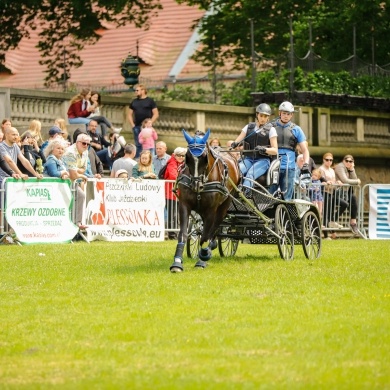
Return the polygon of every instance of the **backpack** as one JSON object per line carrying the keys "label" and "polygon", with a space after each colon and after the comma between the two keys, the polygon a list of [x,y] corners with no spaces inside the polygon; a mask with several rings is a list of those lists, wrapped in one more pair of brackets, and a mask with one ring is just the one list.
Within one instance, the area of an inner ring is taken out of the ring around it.
{"label": "backpack", "polygon": [[158,174],[158,179],[159,179],[163,180],[165,177],[164,178],[165,174],[165,173],[167,169],[167,164],[165,164],[160,170]]}

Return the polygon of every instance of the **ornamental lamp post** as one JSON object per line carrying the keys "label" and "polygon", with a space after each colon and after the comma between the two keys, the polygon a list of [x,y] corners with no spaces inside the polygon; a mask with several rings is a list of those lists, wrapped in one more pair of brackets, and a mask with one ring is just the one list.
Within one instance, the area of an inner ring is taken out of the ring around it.
{"label": "ornamental lamp post", "polygon": [[132,90],[134,85],[136,85],[139,81],[140,68],[139,67],[140,62],[139,62],[138,58],[133,56],[129,53],[127,57],[121,61],[121,74],[123,78],[124,76],[124,83],[129,86],[129,89]]}

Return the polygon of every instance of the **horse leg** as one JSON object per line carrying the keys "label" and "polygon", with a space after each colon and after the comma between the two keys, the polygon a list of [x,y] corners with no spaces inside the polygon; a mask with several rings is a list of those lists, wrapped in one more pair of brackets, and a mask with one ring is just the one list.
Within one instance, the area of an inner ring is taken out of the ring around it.
{"label": "horse leg", "polygon": [[187,232],[187,228],[189,217],[189,212],[187,208],[179,202],[179,210],[180,230],[178,236],[178,244],[177,244],[173,262],[169,269],[173,273],[178,273],[184,271],[183,264],[183,253],[188,234]]}
{"label": "horse leg", "polygon": [[212,237],[213,231],[211,230],[213,225],[213,218],[215,218],[215,213],[213,213],[210,209],[210,213],[205,217],[204,222],[202,235],[200,241],[200,249],[198,254],[199,258],[202,263],[211,259],[212,255],[211,249],[209,243],[209,241]]}

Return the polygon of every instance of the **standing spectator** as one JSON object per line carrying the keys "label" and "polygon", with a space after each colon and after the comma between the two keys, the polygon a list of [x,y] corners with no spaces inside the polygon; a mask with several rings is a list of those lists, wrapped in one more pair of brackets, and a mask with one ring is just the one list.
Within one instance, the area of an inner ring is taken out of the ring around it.
{"label": "standing spectator", "polygon": [[42,145],[43,141],[41,133],[42,124],[41,123],[39,120],[32,120],[29,125],[28,131],[30,132],[32,136],[36,141],[38,146],[40,146]]}
{"label": "standing spectator", "polygon": [[111,172],[110,177],[112,178],[117,177],[116,175],[119,170],[126,170],[128,174],[128,178],[132,176],[133,169],[134,167],[137,163],[134,159],[136,151],[136,149],[135,145],[131,144],[126,144],[124,150],[124,156],[114,161]]}
{"label": "standing spectator", "polygon": [[170,157],[166,152],[167,150],[167,146],[165,142],[161,141],[160,141],[156,143],[156,154],[153,158],[153,164],[156,175],[158,176],[160,171],[166,164]]}
{"label": "standing spectator", "polygon": [[84,189],[84,185],[87,179],[86,175],[88,160],[88,148],[90,144],[90,137],[84,133],[80,133],[77,137],[76,143],[73,144],[66,149],[63,159],[71,180],[76,183],[76,209],[75,222],[81,231],[87,227],[82,224],[82,220],[85,196]]}
{"label": "standing spectator", "polygon": [[123,129],[121,128],[114,128],[109,120],[101,114],[100,110],[101,104],[101,95],[96,91],[91,91],[91,96],[89,100],[90,105],[94,106],[94,111],[88,117],[93,119],[100,125],[101,129],[101,134],[104,139],[108,133],[107,129],[109,129],[113,132],[118,133]]}
{"label": "standing spectator", "polygon": [[54,125],[61,129],[64,140],[68,141],[70,146],[71,143],[72,145],[72,140],[67,128],[65,119],[61,118],[57,118],[54,123]]}
{"label": "standing spectator", "polygon": [[139,142],[139,136],[141,129],[142,122],[147,118],[151,118],[152,124],[153,125],[159,116],[158,110],[155,101],[151,98],[147,96],[147,90],[145,86],[141,84],[134,86],[136,97],[129,105],[129,110],[128,119],[133,130],[135,144],[137,149],[136,154],[136,158],[139,157],[142,150],[142,146]]}
{"label": "standing spectator", "polygon": [[83,124],[88,125],[91,119],[89,115],[94,112],[94,111],[98,104],[90,104],[89,100],[91,96],[91,90],[88,88],[84,88],[79,94],[75,96],[71,99],[67,114],[68,116],[68,122],[71,124]]}
{"label": "standing spectator", "polygon": [[18,129],[11,127],[5,129],[5,137],[4,141],[0,143],[0,154],[5,162],[6,162],[11,170],[7,172],[0,168],[0,187],[4,178],[10,176],[9,173],[10,172],[18,174],[22,178],[26,179],[29,177],[20,171],[17,165],[17,161],[20,160],[23,165],[27,170],[31,174],[38,179],[42,178],[42,175],[35,171],[31,165],[30,161],[25,158],[22,153],[17,143],[19,136]]}
{"label": "standing spectator", "polygon": [[[285,200],[291,200],[293,196],[294,190],[295,164],[295,150],[297,145],[300,146],[304,161],[301,171],[301,181],[307,182],[310,181],[310,173],[308,164],[310,157],[305,135],[302,129],[297,125],[291,121],[294,113],[295,112],[294,107],[290,102],[286,101],[279,105],[279,117],[272,123],[276,130],[277,134],[278,150],[281,157],[281,164],[279,176],[279,185]],[[279,187],[276,183],[270,186],[270,193],[275,193]]]}
{"label": "standing spectator", "polygon": [[333,163],[333,157],[332,153],[328,152],[323,155],[323,163],[320,167],[321,172],[326,184],[324,194],[324,201],[323,222],[324,226],[331,228],[338,229],[344,228],[343,226],[337,222],[341,214],[345,211],[349,204],[343,200],[340,195],[340,187],[336,186],[342,184],[342,182],[336,179],[335,171],[331,166]]}
{"label": "standing spectator", "polygon": [[61,178],[65,180],[69,178],[69,173],[66,168],[65,164],[62,158],[65,151],[66,141],[59,139],[55,139],[49,143],[45,150],[46,163],[44,165],[44,176]]}
{"label": "standing spectator", "polygon": [[153,129],[153,124],[150,118],[147,118],[142,122],[141,131],[139,135],[139,142],[142,146],[142,150],[149,150],[152,154],[153,156],[155,153],[155,141],[156,141],[158,137],[156,132],[154,128]]}
{"label": "standing spectator", "polygon": [[52,126],[49,130],[49,139],[44,142],[41,146],[41,151],[43,152],[46,147],[47,147],[49,142],[59,137],[63,139],[62,136],[62,131],[59,127],[55,126]]}
{"label": "standing spectator", "polygon": [[[30,131],[25,131],[21,136],[21,151],[24,156],[31,164],[34,170],[40,173],[43,173],[43,164],[47,161],[43,153],[38,146],[37,139],[33,137]],[[25,168],[19,159],[17,164],[21,172],[28,175],[30,178],[36,176],[30,172]]]}
{"label": "standing spectator", "polygon": [[314,169],[312,172],[312,180],[310,185],[309,186],[309,191],[310,201],[318,208],[321,219],[322,219],[323,209],[323,205],[322,184],[321,180],[322,174],[320,169]]}
{"label": "standing spectator", "polygon": [[355,168],[354,159],[352,155],[346,155],[341,163],[337,164],[335,168],[335,175],[337,180],[344,184],[349,184],[350,186],[347,191],[348,201],[350,205],[350,226],[352,231],[355,235],[359,235],[359,231],[357,227],[357,214],[358,206],[356,197],[354,194],[354,190],[353,185],[360,185],[361,183],[360,179],[356,176]]}
{"label": "standing spectator", "polygon": [[[164,176],[164,180],[176,180],[177,178],[179,169],[185,161],[185,156],[188,149],[181,147],[177,147],[167,163],[167,167]],[[176,213],[177,207],[177,199],[175,195],[172,191],[174,183],[168,181],[165,185],[165,192],[166,204],[168,219],[168,229],[173,229],[178,226],[177,221],[177,217]],[[176,232],[168,231],[168,239],[176,239],[177,237]]]}
{"label": "standing spectator", "polygon": [[240,134],[232,144],[231,147],[236,148],[240,143],[244,141],[244,147],[243,158],[239,165],[240,171],[245,177],[243,183],[245,188],[244,192],[247,197],[251,197],[251,192],[250,188],[253,188],[253,181],[260,177],[268,171],[270,164],[271,155],[276,155],[278,148],[276,131],[272,124],[268,122],[272,112],[270,107],[267,103],[262,103],[256,107],[256,122],[251,122],[242,129]]}
{"label": "standing spectator", "polygon": [[133,167],[132,176],[134,178],[155,179],[157,178],[156,173],[155,175],[154,168],[152,162],[152,156],[150,152],[151,151],[142,151],[140,155],[139,162]]}
{"label": "standing spectator", "polygon": [[219,139],[218,138],[214,138],[209,141],[209,146],[212,148],[217,148],[221,147],[221,144]]}

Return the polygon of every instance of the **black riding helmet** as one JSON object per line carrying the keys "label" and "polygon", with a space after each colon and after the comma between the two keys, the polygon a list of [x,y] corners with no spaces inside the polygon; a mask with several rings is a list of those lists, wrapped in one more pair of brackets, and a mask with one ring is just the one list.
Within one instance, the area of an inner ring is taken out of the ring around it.
{"label": "black riding helmet", "polygon": [[271,107],[269,105],[265,103],[260,103],[256,108],[256,113],[264,114],[270,116],[272,113]]}

